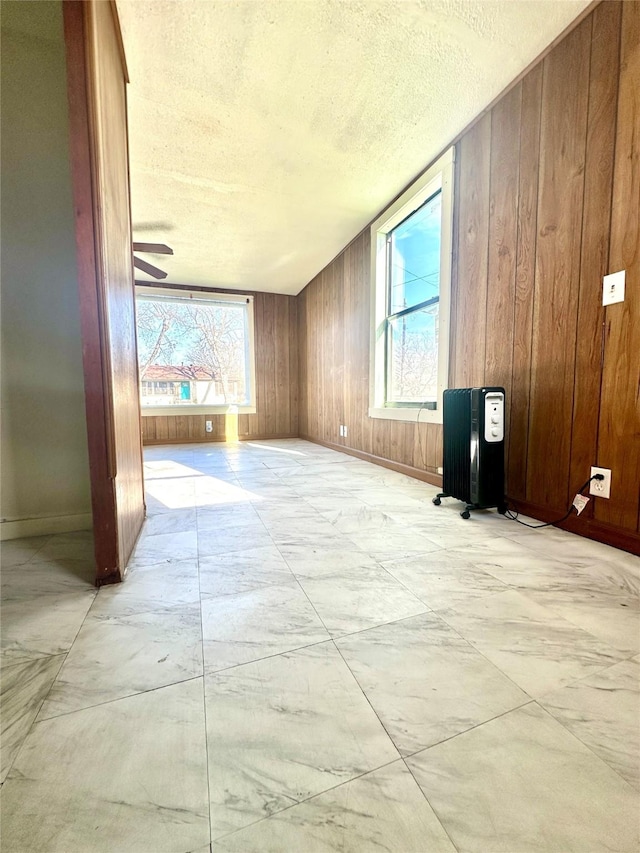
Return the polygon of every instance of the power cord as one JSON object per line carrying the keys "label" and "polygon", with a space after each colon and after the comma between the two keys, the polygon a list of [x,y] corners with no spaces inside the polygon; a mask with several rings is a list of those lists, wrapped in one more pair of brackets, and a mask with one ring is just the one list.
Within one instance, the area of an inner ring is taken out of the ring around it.
{"label": "power cord", "polygon": [[[533,525],[523,521],[518,518],[519,512],[507,509],[505,513],[505,517],[510,520],[515,521],[523,525],[533,529],[537,529],[557,524],[565,521],[576,507],[572,504],[566,514],[561,518],[542,524]],[[604,480],[604,475],[599,473],[589,478],[578,491],[578,494],[582,494],[585,488],[590,484],[592,480]]]}

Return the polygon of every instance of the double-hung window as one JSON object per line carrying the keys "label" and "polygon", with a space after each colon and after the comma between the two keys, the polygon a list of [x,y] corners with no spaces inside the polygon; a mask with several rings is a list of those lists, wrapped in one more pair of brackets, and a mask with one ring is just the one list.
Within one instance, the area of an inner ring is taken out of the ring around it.
{"label": "double-hung window", "polygon": [[255,412],[253,300],[251,296],[233,294],[138,286],[136,290],[136,303],[141,412],[146,415],[225,412],[235,406],[239,412]]}
{"label": "double-hung window", "polygon": [[447,384],[451,258],[451,233],[453,148],[392,205],[372,226],[372,285],[373,325],[370,416],[414,421],[425,410],[421,420],[442,421],[442,393]]}

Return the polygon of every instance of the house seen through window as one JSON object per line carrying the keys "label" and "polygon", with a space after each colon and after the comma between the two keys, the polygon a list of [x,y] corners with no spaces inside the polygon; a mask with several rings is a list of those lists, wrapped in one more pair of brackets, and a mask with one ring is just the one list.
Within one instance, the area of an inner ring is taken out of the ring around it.
{"label": "house seen through window", "polygon": [[138,288],[136,294],[138,347],[141,404],[143,408],[171,407],[175,409],[199,406],[250,406],[252,398],[252,301],[249,297],[177,291],[157,291],[152,288]]}

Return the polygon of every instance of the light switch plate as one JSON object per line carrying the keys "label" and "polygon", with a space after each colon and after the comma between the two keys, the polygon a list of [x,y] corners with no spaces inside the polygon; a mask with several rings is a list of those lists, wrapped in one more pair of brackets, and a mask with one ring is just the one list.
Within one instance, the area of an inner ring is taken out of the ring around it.
{"label": "light switch plate", "polygon": [[625,270],[624,270],[604,276],[603,281],[603,305],[605,306],[624,301],[625,291]]}

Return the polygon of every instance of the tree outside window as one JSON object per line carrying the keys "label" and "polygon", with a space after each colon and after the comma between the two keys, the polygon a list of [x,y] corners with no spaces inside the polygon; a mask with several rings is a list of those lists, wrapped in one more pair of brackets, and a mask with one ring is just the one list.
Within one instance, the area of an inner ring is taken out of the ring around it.
{"label": "tree outside window", "polygon": [[143,407],[168,406],[183,407],[197,405],[247,405],[250,399],[248,298],[239,297],[229,300],[207,295],[196,296],[192,294],[158,295],[145,291],[137,295],[137,321],[141,403]]}

